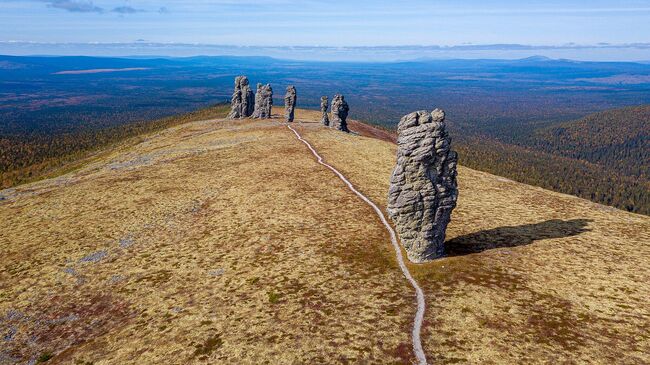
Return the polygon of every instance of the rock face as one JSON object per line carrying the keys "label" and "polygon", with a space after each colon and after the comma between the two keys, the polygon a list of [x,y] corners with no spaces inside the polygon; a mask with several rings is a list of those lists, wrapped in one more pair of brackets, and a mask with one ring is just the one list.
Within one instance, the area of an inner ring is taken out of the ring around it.
{"label": "rock face", "polygon": [[322,116],[321,121],[323,125],[328,126],[330,125],[328,110],[329,105],[328,104],[328,97],[326,96],[322,96],[321,99],[321,108]]}
{"label": "rock face", "polygon": [[336,94],[332,101],[332,116],[331,127],[341,131],[348,132],[347,123],[346,119],[349,111],[349,107],[343,96],[344,95]]}
{"label": "rock face", "polygon": [[273,98],[273,92],[272,88],[270,84],[263,85],[259,82],[257,85],[257,91],[255,97],[255,106],[254,111],[252,117],[254,118],[267,119],[271,118],[272,112]]}
{"label": "rock face", "polygon": [[430,113],[426,111],[414,112],[402,118],[398,126],[398,139],[397,164],[391,177],[388,201],[388,213],[394,222],[409,259],[416,263],[427,262],[443,255],[444,249],[445,232],[456,204],[458,193],[456,178],[457,172],[457,154],[450,149],[451,140],[446,131],[444,111],[437,109]]}
{"label": "rock face", "polygon": [[285,97],[284,96],[285,104],[285,118],[287,122],[293,122],[295,113],[295,108],[297,100],[296,88],[292,85],[287,87]]}
{"label": "rock face", "polygon": [[231,111],[227,118],[236,119],[245,118],[251,116],[254,110],[254,98],[253,93],[250,87],[248,78],[245,76],[238,76],[235,80],[235,89],[231,101]]}

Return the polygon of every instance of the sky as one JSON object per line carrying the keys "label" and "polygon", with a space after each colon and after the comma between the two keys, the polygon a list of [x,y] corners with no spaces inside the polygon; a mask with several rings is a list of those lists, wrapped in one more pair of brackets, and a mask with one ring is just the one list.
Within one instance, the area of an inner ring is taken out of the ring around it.
{"label": "sky", "polygon": [[[334,47],[431,45],[448,46],[510,44],[546,46],[650,44],[650,0],[529,0],[438,0],[388,1],[316,0],[298,1],[276,0],[190,0],[184,1],[156,0],[0,0],[0,53],[8,49],[7,43],[165,43],[253,46],[327,46]],[[649,59],[648,49],[641,51],[610,49],[609,56]],[[35,53],[39,47],[31,47]]]}

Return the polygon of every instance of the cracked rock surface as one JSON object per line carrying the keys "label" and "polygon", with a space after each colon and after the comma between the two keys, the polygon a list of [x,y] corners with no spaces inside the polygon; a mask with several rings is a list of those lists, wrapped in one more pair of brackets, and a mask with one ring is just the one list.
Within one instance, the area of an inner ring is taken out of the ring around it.
{"label": "cracked rock surface", "polygon": [[456,177],[457,173],[457,154],[450,149],[451,140],[446,131],[444,111],[437,109],[431,112],[425,111],[414,112],[403,117],[398,125],[398,139],[397,164],[391,177],[388,201],[388,212],[395,225],[408,257],[412,262],[419,263],[427,262],[444,255],[445,232],[458,197]]}
{"label": "cracked rock surface", "polygon": [[245,76],[238,76],[235,80],[235,89],[231,101],[231,111],[227,118],[234,119],[239,119],[248,117],[252,115],[254,110],[254,96],[249,84],[249,79]]}
{"label": "cracked rock surface", "polygon": [[252,115],[253,118],[266,119],[270,119],[272,114],[273,99],[273,92],[272,88],[270,84],[263,85],[259,82],[257,85],[257,91],[255,97],[255,106],[254,111]]}
{"label": "cracked rock surface", "polygon": [[286,92],[284,99],[285,103],[285,118],[287,122],[293,122],[295,114],[295,108],[297,99],[296,88],[292,85],[287,87]]}
{"label": "cracked rock surface", "polygon": [[330,124],[329,116],[328,111],[329,105],[327,96],[322,96],[321,99],[321,113],[322,111],[321,123],[326,126],[329,126]]}
{"label": "cracked rock surface", "polygon": [[344,132],[349,132],[347,125],[347,118],[349,110],[349,107],[342,94],[336,94],[332,101],[332,114],[331,127]]}

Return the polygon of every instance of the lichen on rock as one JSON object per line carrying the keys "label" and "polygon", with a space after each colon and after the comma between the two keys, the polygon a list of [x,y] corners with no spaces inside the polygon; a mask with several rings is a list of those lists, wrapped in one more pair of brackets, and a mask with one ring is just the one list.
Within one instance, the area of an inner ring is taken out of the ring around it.
{"label": "lichen on rock", "polygon": [[388,212],[395,225],[408,257],[412,262],[419,263],[426,262],[444,255],[444,247],[445,233],[458,197],[456,177],[457,173],[457,153],[450,149],[451,140],[446,130],[444,111],[437,109],[431,112],[419,111],[403,116],[398,126],[398,140],[397,163],[390,180],[390,187],[388,199]]}

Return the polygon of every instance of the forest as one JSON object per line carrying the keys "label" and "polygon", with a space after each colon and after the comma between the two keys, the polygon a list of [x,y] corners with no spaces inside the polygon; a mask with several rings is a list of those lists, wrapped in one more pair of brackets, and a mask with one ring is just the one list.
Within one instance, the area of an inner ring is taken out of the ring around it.
{"label": "forest", "polygon": [[[344,94],[351,108],[351,118],[393,130],[402,116],[412,111],[440,107],[447,112],[449,129],[463,165],[522,182],[581,197],[636,213],[650,214],[649,155],[650,105],[650,64],[615,62],[582,62],[536,58],[517,60],[428,60],[390,63],[312,62],[282,60],[260,57],[205,57],[150,59],[75,57],[0,57],[0,184],[5,188],[46,176],[72,161],[79,161],[113,144],[173,125],[209,115],[222,115],[227,107],[213,105],[229,101],[234,75],[246,74],[252,83],[269,82],[274,85],[276,104],[281,106],[284,87],[292,83],[298,88],[298,107],[318,109],[321,95]],[[122,72],[86,73],[94,69],[130,69]]]}
{"label": "forest", "polygon": [[76,166],[75,162],[80,161],[102,150],[138,137],[184,123],[213,118],[222,118],[226,116],[230,106],[226,104],[219,104],[213,106],[175,116],[152,120],[144,120],[126,123],[106,128],[80,130],[63,133],[34,133],[9,136],[0,136],[0,188],[6,188],[32,181],[60,172],[62,168],[69,168],[68,164]]}
{"label": "forest", "polygon": [[612,171],[646,180],[650,179],[650,105],[623,108],[592,114],[575,122],[562,123],[534,131],[521,142],[535,149],[579,160],[587,161]]}
{"label": "forest", "polygon": [[516,181],[583,198],[599,203],[612,206],[632,212],[650,215],[650,184],[648,180],[628,176],[614,170],[608,170],[598,165],[583,161],[559,156],[545,152],[537,151],[488,139],[470,138],[454,145],[459,153],[459,163],[464,166],[502,176]]}
{"label": "forest", "polygon": [[636,213],[650,214],[650,105],[609,110],[591,114],[573,121],[545,123],[536,126],[529,124],[490,135],[458,132],[451,134],[456,136],[455,145],[459,149],[460,163],[466,166],[509,178],[514,180],[573,195]]}

